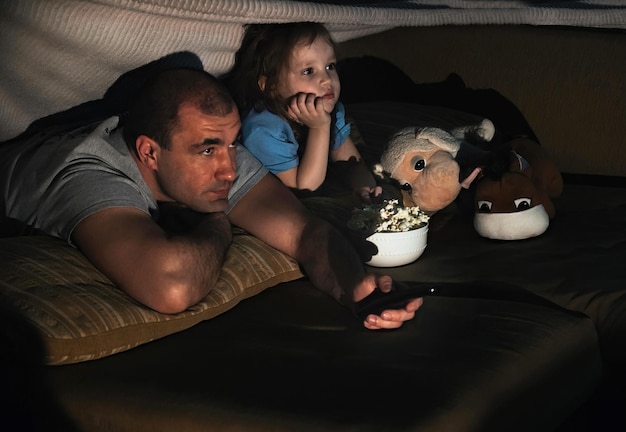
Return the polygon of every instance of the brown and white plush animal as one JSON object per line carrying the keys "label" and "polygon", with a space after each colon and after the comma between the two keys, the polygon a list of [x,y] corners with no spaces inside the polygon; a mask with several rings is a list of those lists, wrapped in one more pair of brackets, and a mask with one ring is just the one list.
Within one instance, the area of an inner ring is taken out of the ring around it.
{"label": "brown and white plush animal", "polygon": [[510,169],[499,178],[491,178],[485,177],[477,181],[474,197],[475,206],[474,227],[481,236],[499,240],[517,240],[535,237],[545,232],[556,213],[553,199],[561,195],[563,184],[562,176],[555,163],[539,144],[527,138],[519,138],[510,142]]}

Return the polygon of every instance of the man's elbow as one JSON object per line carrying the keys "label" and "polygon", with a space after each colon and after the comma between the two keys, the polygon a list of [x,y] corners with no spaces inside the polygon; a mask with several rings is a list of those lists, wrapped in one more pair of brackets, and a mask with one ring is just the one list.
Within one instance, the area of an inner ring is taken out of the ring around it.
{"label": "man's elbow", "polygon": [[136,298],[141,302],[152,309],[160,313],[167,314],[176,314],[184,311],[201,301],[208,293],[213,284],[205,285],[210,288],[202,289],[199,284],[186,281],[181,281],[173,283],[171,281],[167,283],[157,283],[153,285],[144,298]]}
{"label": "man's elbow", "polygon": [[182,312],[191,306],[191,302],[185,292],[180,289],[167,289],[159,295],[159,298],[155,299],[151,306],[155,311],[165,314],[176,314]]}
{"label": "man's elbow", "polygon": [[149,307],[161,313],[168,314],[176,314],[184,311],[201,301],[215,285],[221,272],[221,263],[213,265],[199,266],[190,263],[196,262],[186,257],[182,259],[174,259],[170,256],[168,261],[162,261],[158,269],[150,274],[149,280],[144,281],[145,285],[139,290],[143,295],[143,303]]}

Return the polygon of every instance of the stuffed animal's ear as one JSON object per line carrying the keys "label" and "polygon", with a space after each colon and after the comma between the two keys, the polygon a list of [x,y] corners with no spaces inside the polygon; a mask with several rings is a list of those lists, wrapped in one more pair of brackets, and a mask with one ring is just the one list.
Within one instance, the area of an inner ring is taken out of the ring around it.
{"label": "stuffed animal's ear", "polygon": [[460,148],[460,140],[454,137],[453,135],[442,129],[431,127],[426,127],[419,129],[416,135],[416,140],[425,140],[432,144],[436,148],[443,150],[449,153],[454,157],[455,157]]}
{"label": "stuffed animal's ear", "polygon": [[446,151],[455,157],[460,147],[460,141],[443,129],[428,127],[421,128],[417,127],[407,127],[395,133],[388,142],[385,149],[380,158],[380,163],[386,172],[393,173],[403,160],[408,152],[419,152],[430,153],[440,150]]}
{"label": "stuffed animal's ear", "polygon": [[478,124],[458,127],[451,130],[451,134],[458,139],[464,139],[471,143],[490,142],[493,138],[495,134],[495,126],[491,120],[485,118]]}
{"label": "stuffed animal's ear", "polygon": [[513,149],[510,153],[511,162],[510,164],[509,171],[513,172],[517,172],[524,175],[529,178],[532,178],[532,167],[525,158],[515,151]]}

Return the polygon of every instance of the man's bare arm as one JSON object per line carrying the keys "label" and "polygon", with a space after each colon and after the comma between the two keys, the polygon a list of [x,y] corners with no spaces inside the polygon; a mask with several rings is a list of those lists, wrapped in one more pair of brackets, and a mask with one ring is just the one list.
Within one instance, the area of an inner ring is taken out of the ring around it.
{"label": "man's bare arm", "polygon": [[[349,287],[354,288],[365,274],[364,267],[348,243],[337,237],[342,236],[329,225],[313,217],[290,191],[271,175],[267,175],[243,197],[231,211],[229,216],[233,224],[242,228],[276,248],[295,258],[304,268],[307,275],[316,286],[342,302],[349,303],[351,299],[344,298],[348,293],[351,297],[352,292],[343,292]],[[340,271],[343,267],[347,271]],[[331,237],[335,240],[331,243]]]}
{"label": "man's bare arm", "polygon": [[215,213],[204,215],[201,221],[190,231],[184,234],[168,234],[147,214],[135,208],[112,208],[97,212],[79,223],[72,236],[72,240],[91,262],[103,272],[109,279],[132,297],[149,307],[163,313],[177,313],[200,301],[214,285],[220,273],[226,252],[232,240],[230,223],[224,213]]}
{"label": "man's bare arm", "polygon": [[[363,299],[377,288],[387,292],[391,287],[391,277],[368,275],[357,254],[347,240],[329,224],[313,217],[292,193],[273,176],[268,175],[243,197],[231,211],[229,216],[234,225],[239,226],[274,247],[297,259],[314,285],[349,307],[356,301]],[[399,327],[405,320],[412,319],[423,300],[417,299],[408,303],[404,309],[384,311],[380,316],[369,316],[364,325],[371,329]]]}

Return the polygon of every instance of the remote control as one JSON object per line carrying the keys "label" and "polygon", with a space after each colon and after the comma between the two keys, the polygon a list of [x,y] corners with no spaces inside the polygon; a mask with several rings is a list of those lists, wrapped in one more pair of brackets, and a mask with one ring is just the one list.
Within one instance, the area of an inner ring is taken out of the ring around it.
{"label": "remote control", "polygon": [[393,309],[402,309],[409,300],[426,296],[438,294],[438,284],[434,283],[421,282],[412,282],[408,284],[404,282],[394,281],[391,290],[386,293],[378,289],[360,301],[355,304],[355,313],[363,320],[370,314],[380,315],[384,310]]}

